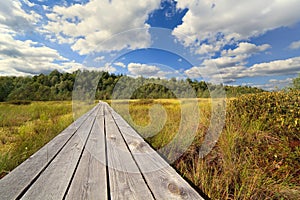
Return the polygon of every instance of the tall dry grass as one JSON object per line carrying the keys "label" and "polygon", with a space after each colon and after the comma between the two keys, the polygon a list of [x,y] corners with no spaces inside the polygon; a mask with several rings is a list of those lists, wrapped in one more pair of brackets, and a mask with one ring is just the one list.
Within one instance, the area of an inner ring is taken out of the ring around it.
{"label": "tall dry grass", "polygon": [[[255,105],[256,99],[264,99],[265,96],[247,96],[227,101],[227,113],[223,130],[217,143],[213,149],[207,156],[202,159],[199,158],[199,150],[210,123],[211,111],[211,104],[210,100],[200,99],[198,103],[201,115],[197,129],[197,132],[192,143],[189,147],[172,165],[186,178],[205,193],[212,199],[300,199],[300,141],[296,139],[300,132],[286,130],[284,134],[282,129],[278,129],[277,125],[266,127],[266,123],[263,119],[270,121],[272,119],[258,118],[252,118],[252,114],[257,113],[262,116],[266,116],[266,112],[263,108],[268,105],[273,111],[272,102],[281,110],[280,106],[285,106],[289,103],[275,103],[282,97],[276,93],[272,94],[259,94],[267,96],[271,100],[266,100],[265,105],[258,105],[257,108],[262,107],[261,111],[256,109],[251,109],[251,106],[247,107],[242,103],[249,102]],[[136,100],[129,103],[130,116],[124,111],[126,105],[120,101],[116,104],[117,110],[154,148],[158,150],[162,148],[173,140],[179,128],[181,109],[178,100]],[[300,107],[294,106],[292,109],[295,119],[287,118],[292,122],[297,121],[300,114]],[[151,107],[156,104],[160,104],[163,108],[163,113],[151,113]],[[176,147],[169,152],[163,152],[166,159],[170,158],[174,154],[183,152],[176,152]],[[285,101],[292,101],[295,105],[300,103],[293,94],[286,94],[292,96]],[[155,122],[155,119],[161,119],[157,115],[163,115],[164,111],[167,118],[162,125],[159,120]],[[154,129],[149,129],[149,124],[151,124],[151,119],[160,128]],[[277,116],[275,112],[272,116],[275,120]],[[151,133],[151,137],[148,136],[147,130]],[[276,113],[283,118],[282,113]],[[293,123],[290,127],[296,129]],[[287,128],[290,125],[284,124]],[[180,142],[174,145],[180,145]],[[240,109],[236,108],[240,105]]]}
{"label": "tall dry grass", "polygon": [[[0,103],[0,178],[4,176],[42,147],[73,122],[72,101],[50,101],[48,102],[43,102],[15,103],[17,102]],[[87,107],[82,107],[81,110],[77,110],[78,115],[85,113],[91,106]]]}

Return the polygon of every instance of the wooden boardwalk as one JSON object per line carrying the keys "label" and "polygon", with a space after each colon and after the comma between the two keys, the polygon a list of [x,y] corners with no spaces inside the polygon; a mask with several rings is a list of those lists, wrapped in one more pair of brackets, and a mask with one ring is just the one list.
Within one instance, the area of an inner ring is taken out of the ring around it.
{"label": "wooden boardwalk", "polygon": [[100,103],[77,120],[56,137],[28,159],[6,176],[0,180],[0,200],[13,199],[97,199],[101,200],[110,199],[140,199],[144,200],[153,199],[202,199],[202,197],[141,138],[114,110],[105,103]]}

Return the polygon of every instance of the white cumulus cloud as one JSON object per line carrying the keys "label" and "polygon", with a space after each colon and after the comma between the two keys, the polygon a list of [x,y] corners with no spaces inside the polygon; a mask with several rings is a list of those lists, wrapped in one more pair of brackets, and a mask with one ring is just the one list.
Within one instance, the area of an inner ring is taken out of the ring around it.
{"label": "white cumulus cloud", "polygon": [[252,86],[256,87],[271,91],[273,90],[277,90],[282,89],[288,87],[289,87],[292,82],[293,79],[291,78],[287,78],[285,79],[272,79],[268,80],[268,82],[264,84],[256,84],[255,86],[255,84]]}
{"label": "white cumulus cloud", "polygon": [[36,5],[28,0],[22,0],[24,3],[30,7],[32,7]]}
{"label": "white cumulus cloud", "polygon": [[104,67],[92,68],[88,68],[91,70],[103,71],[107,72],[112,73],[116,72],[116,68],[115,68],[109,64],[107,63]]}
{"label": "white cumulus cloud", "polygon": [[226,68],[233,67],[241,65],[245,65],[247,63],[247,59],[256,53],[262,52],[270,48],[270,45],[267,44],[259,45],[258,46],[254,44],[245,42],[240,42],[235,49],[233,49],[223,50],[220,57],[211,59],[205,59],[202,64],[203,65],[209,67],[213,66],[219,68]]}
{"label": "white cumulus cloud", "polygon": [[[46,31],[60,43],[68,43],[72,44],[71,48],[81,54],[87,54],[95,50],[104,51],[120,50],[124,48],[130,48],[132,49],[146,47],[150,44],[150,35],[148,32],[149,25],[145,23],[150,13],[160,6],[160,0],[145,0],[130,1],[116,0],[110,1],[96,0],[92,0],[85,4],[75,4],[68,7],[62,6],[54,6],[52,13],[48,13],[49,23],[43,27],[45,31]],[[115,35],[116,34],[133,29],[138,29],[141,28],[143,29],[128,32],[123,34]]]}
{"label": "white cumulus cloud", "polygon": [[255,64],[249,67],[242,65],[237,65],[229,67],[222,68],[218,68],[214,67],[208,62],[204,62],[199,66],[195,66],[185,71],[185,74],[192,78],[199,78],[201,77],[206,79],[215,81],[217,80],[225,82],[234,82],[236,79],[248,77],[261,77],[290,75],[294,75],[300,72],[300,57],[295,57],[287,59],[281,60],[276,60],[268,62],[261,63]]}
{"label": "white cumulus cloud", "polygon": [[154,65],[150,65],[138,63],[129,63],[127,67],[128,67],[128,71],[129,71],[131,75],[138,76],[145,76],[150,77],[155,76],[160,72],[160,68]]}
{"label": "white cumulus cloud", "polygon": [[[0,75],[29,75],[43,73],[48,73],[52,70],[57,69],[61,71],[74,71],[78,68],[78,64],[74,62],[70,64],[68,59],[60,55],[58,51],[54,49],[44,46],[36,42],[29,40],[24,41],[13,39],[12,35],[6,34],[2,34],[0,37]],[[59,61],[63,64],[58,64]]]}
{"label": "white cumulus cloud", "polygon": [[22,9],[22,5],[20,1],[16,0],[11,0],[7,1],[0,1],[0,34],[3,33],[9,33],[14,34],[26,31],[30,31],[34,30],[34,26],[41,18],[41,16],[35,12],[31,10],[32,11],[27,12]]}
{"label": "white cumulus cloud", "polygon": [[295,50],[300,48],[300,39],[299,41],[295,41],[290,44],[289,47],[290,49]]}
{"label": "white cumulus cloud", "polygon": [[280,75],[290,75],[297,74],[300,70],[300,57],[294,57],[289,59],[281,60],[277,60],[269,62],[266,62],[255,64],[243,72],[245,76],[261,76]]}
{"label": "white cumulus cloud", "polygon": [[250,43],[246,42],[243,42],[239,43],[237,48],[233,49],[225,50],[222,51],[222,55],[233,56],[239,55],[243,54],[250,55],[267,50],[268,49],[271,47],[269,44],[265,44],[257,46],[257,45]]}
{"label": "white cumulus cloud", "polygon": [[42,73],[48,73],[56,68],[60,71],[72,72],[76,70],[85,68],[82,64],[69,60],[61,55],[58,50],[48,47],[41,43],[27,39],[26,40],[18,39],[18,36],[25,36],[29,34],[33,31],[37,31],[39,29],[38,24],[42,17],[31,9],[25,10],[24,5],[31,7],[35,6],[35,4],[27,0],[17,1],[19,0],[12,0],[8,1],[0,1],[0,76],[6,75],[8,76],[12,75],[17,76],[30,75]]}
{"label": "white cumulus cloud", "polygon": [[126,65],[124,63],[120,62],[115,62],[114,65],[117,66],[124,68],[126,68]]}
{"label": "white cumulus cloud", "polygon": [[102,61],[106,58],[104,56],[100,56],[93,59],[95,60],[93,61],[98,62]]}
{"label": "white cumulus cloud", "polygon": [[267,0],[263,1],[259,0],[245,1],[234,0],[218,1],[214,1],[206,0],[202,1],[196,0],[177,0],[177,8],[180,9],[188,8],[189,9],[183,18],[183,23],[174,29],[173,34],[183,43],[187,46],[196,42],[200,48],[199,53],[205,51],[217,51],[226,44],[231,44],[241,40],[247,40],[265,33],[266,32],[277,28],[290,26],[300,21],[300,13],[298,8],[300,7],[300,1],[296,0]]}
{"label": "white cumulus cloud", "polygon": [[220,57],[211,59],[205,59],[200,66],[195,66],[185,71],[185,74],[192,78],[201,77],[211,81],[223,81],[219,80],[221,76],[224,82],[234,82],[237,78],[241,78],[246,76],[244,73],[246,70],[247,59],[253,55],[253,54],[265,51],[271,47],[270,45],[266,44],[261,45],[257,45],[250,43],[244,42],[240,42],[235,49],[222,50]]}

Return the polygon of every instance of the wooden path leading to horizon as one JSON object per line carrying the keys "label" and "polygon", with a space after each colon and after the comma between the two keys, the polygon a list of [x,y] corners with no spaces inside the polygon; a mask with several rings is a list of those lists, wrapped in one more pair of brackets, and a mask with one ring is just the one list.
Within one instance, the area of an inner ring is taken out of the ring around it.
{"label": "wooden path leading to horizon", "polygon": [[97,199],[101,200],[110,199],[140,199],[144,200],[153,199],[190,199],[203,199],[176,171],[151,148],[135,130],[128,125],[123,118],[119,115],[107,104],[101,102],[87,113],[78,119],[61,133],[28,159],[10,173],[0,180],[0,200],[17,199],[90,199]]}

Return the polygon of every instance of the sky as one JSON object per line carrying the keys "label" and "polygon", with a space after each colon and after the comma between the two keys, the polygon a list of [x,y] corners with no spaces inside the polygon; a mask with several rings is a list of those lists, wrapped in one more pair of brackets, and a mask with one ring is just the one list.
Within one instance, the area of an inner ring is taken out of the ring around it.
{"label": "sky", "polygon": [[249,1],[227,0],[118,0],[7,0],[0,2],[0,76],[30,76],[42,73],[46,74],[56,69],[62,72],[72,72],[80,69],[103,70],[118,74],[126,74],[133,77],[141,76],[166,78],[177,77],[187,78],[231,85],[248,85],[270,90],[287,87],[300,72],[300,0],[255,0]]}

